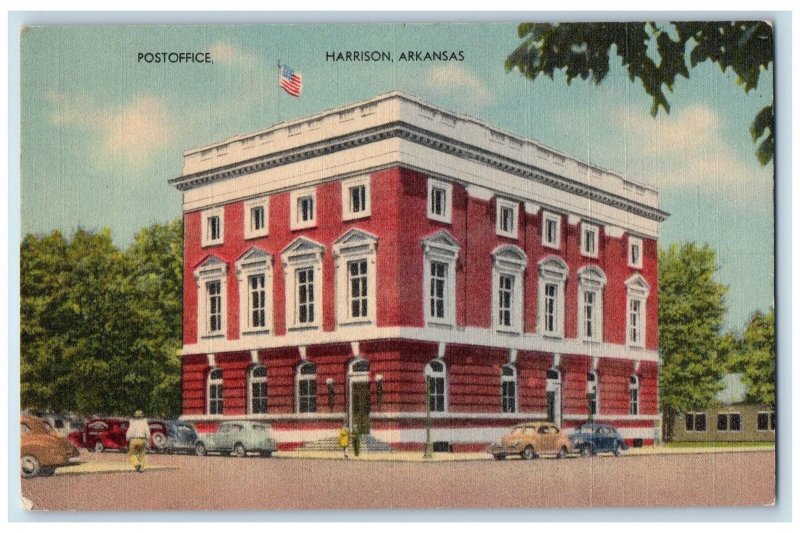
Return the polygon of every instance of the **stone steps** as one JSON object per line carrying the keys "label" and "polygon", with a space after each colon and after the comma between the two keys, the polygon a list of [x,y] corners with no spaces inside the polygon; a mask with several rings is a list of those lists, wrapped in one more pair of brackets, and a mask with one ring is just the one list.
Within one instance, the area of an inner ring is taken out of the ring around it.
{"label": "stone steps", "polygon": [[[297,451],[341,451],[338,436],[321,439],[316,441],[308,442],[295,450]],[[360,450],[370,452],[393,451],[393,449],[386,443],[377,439],[370,434],[360,436]],[[348,449],[352,450],[352,441]]]}

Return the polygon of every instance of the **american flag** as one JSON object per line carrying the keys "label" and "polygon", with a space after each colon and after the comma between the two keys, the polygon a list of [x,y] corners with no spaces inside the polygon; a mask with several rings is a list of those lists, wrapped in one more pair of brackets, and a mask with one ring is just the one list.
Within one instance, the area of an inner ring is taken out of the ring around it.
{"label": "american flag", "polygon": [[281,87],[289,94],[295,97],[299,97],[302,89],[302,76],[286,65],[281,65],[280,68],[279,82]]}

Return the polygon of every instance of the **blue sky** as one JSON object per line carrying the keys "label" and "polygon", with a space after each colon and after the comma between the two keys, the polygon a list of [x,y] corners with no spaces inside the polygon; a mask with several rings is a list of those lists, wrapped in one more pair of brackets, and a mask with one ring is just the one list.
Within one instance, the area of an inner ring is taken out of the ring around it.
{"label": "blue sky", "polygon": [[[763,74],[760,88],[746,96],[731,74],[705,64],[691,71],[691,79],[678,81],[669,96],[672,113],[650,117],[650,100],[617,63],[599,87],[576,79],[569,87],[562,76],[530,82],[514,72],[506,74],[502,63],[519,41],[514,24],[392,25],[330,25],[190,26],[86,26],[29,28],[22,36],[22,233],[111,227],[116,243],[125,247],[139,228],[181,216],[181,195],[165,181],[180,174],[183,150],[400,88],[442,106],[489,121],[506,130],[529,137],[661,190],[661,207],[672,215],[662,226],[661,246],[678,241],[708,242],[719,252],[719,279],[730,286],[728,325],[739,330],[752,312],[773,304],[773,168],[759,166],[747,128],[758,110],[772,99],[771,72]],[[214,65],[149,65],[136,63],[138,51],[211,51]],[[396,59],[394,63],[326,63],[325,51],[386,50]],[[400,63],[396,58],[405,50],[464,50],[465,61],[445,63]],[[276,80],[279,59],[303,74],[303,96],[297,100],[283,93]]]}

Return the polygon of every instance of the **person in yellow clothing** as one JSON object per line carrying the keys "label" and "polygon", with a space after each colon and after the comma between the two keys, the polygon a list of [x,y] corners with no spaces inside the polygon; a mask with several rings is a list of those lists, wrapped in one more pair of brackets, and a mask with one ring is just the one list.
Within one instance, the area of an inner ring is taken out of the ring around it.
{"label": "person in yellow clothing", "polygon": [[134,414],[134,418],[129,421],[129,426],[126,435],[126,439],[128,442],[128,451],[129,461],[134,468],[136,472],[143,472],[145,455],[150,442],[150,431],[148,422],[141,410],[137,410]]}

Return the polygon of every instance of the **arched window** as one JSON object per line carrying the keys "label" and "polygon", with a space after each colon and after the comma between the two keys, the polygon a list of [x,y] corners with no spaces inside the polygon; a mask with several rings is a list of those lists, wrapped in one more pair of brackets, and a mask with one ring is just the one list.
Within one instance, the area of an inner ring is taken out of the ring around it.
{"label": "arched window", "polygon": [[296,392],[297,404],[296,408],[299,413],[313,413],[317,411],[316,399],[317,393],[317,386],[316,363],[305,362],[298,366],[296,374]]}
{"label": "arched window", "polygon": [[249,384],[248,388],[249,394],[249,413],[254,414],[260,414],[267,413],[267,373],[266,368],[262,365],[253,365],[248,373],[248,378]]}
{"label": "arched window", "polygon": [[208,414],[223,414],[224,408],[223,381],[223,373],[221,369],[217,368],[214,368],[209,372],[207,386],[207,410]]}
{"label": "arched window", "polygon": [[440,360],[433,360],[426,366],[425,373],[429,396],[429,408],[431,412],[445,412],[447,408],[447,398],[446,365]]}
{"label": "arched window", "polygon": [[369,372],[370,367],[369,365],[369,361],[365,359],[355,359],[350,365],[350,373],[356,373]]}
{"label": "arched window", "polygon": [[598,376],[596,371],[591,371],[587,373],[587,393],[589,416],[596,416],[599,412],[599,383]]}
{"label": "arched window", "polygon": [[502,400],[501,405],[503,413],[514,413],[518,411],[517,400],[517,372],[514,364],[505,364],[501,370],[501,388]]}
{"label": "arched window", "polygon": [[634,374],[635,375],[631,375],[629,382],[629,414],[634,415],[639,415],[639,380],[638,376]]}

